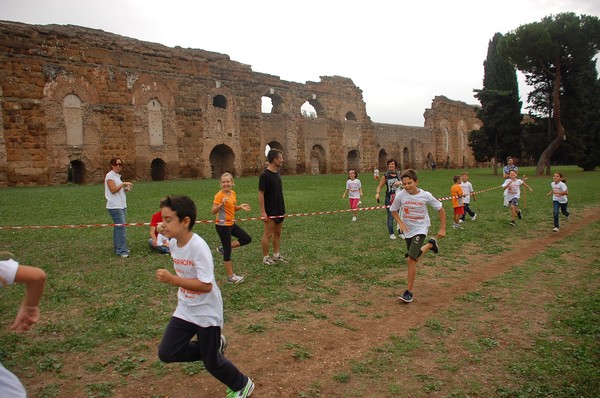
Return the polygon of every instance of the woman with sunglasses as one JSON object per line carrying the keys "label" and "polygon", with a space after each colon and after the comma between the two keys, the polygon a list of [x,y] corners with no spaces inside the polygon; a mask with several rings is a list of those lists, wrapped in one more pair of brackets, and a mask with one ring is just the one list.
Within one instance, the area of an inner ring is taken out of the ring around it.
{"label": "woman with sunglasses", "polygon": [[[125,193],[131,190],[132,186],[132,182],[123,182],[121,179],[121,172],[123,165],[121,158],[117,157],[113,157],[110,162],[111,170],[106,174],[105,181],[105,197],[107,201],[106,207],[113,220],[114,224],[125,224],[127,210],[126,197]],[[130,252],[127,247],[126,238],[126,230],[124,225],[115,225],[113,232],[113,242],[116,255],[125,258],[129,257]]]}

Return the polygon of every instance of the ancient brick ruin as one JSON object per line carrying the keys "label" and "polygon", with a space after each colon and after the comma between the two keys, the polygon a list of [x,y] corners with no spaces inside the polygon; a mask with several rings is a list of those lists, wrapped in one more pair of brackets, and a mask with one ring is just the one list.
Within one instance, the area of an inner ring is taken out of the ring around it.
{"label": "ancient brick ruin", "polygon": [[[438,96],[424,114],[424,127],[416,127],[374,123],[367,114],[361,91],[348,77],[322,76],[319,82],[294,83],[282,80],[276,76],[254,72],[250,66],[232,60],[226,55],[195,49],[171,48],[82,27],[52,25],[40,26],[0,21],[0,110],[3,118],[0,127],[0,186],[64,184],[69,180],[79,183],[100,183],[108,169],[111,156],[120,156],[125,163],[124,173],[129,180],[158,180],[178,178],[212,178],[227,170],[238,176],[257,175],[265,165],[265,145],[284,150],[286,159],[283,172],[289,174],[314,173],[341,173],[350,168],[368,172],[376,165],[384,171],[387,158],[396,157],[403,167],[425,168],[434,160],[441,167],[470,167],[476,164],[467,142],[468,132],[480,126],[473,106]],[[317,117],[306,117],[300,110],[307,101],[314,109]],[[271,99],[271,113],[262,113],[264,99]]]}

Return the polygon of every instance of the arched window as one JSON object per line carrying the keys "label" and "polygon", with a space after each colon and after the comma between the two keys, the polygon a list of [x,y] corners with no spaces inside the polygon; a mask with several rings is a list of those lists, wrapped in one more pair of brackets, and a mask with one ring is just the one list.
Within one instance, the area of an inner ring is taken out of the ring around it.
{"label": "arched window", "polygon": [[347,112],[345,116],[345,120],[350,121],[355,121],[357,120],[355,114],[353,112],[349,111],[350,112]]}
{"label": "arched window", "polygon": [[66,144],[70,146],[79,146],[83,145],[83,125],[81,105],[81,100],[76,94],[67,94],[63,100],[63,115],[66,128]]}
{"label": "arched window", "polygon": [[301,112],[302,116],[309,118],[316,118],[318,117],[317,112],[313,105],[311,105],[309,101],[306,101],[301,107]]}
{"label": "arched window", "polygon": [[148,102],[147,106],[148,112],[148,122],[150,145],[153,146],[160,146],[164,145],[163,129],[162,120],[162,107],[160,102],[156,99],[153,99]]}
{"label": "arched window", "polygon": [[223,109],[227,109],[227,98],[224,96],[220,94],[219,94],[214,97],[213,98],[213,106],[219,108]]}
{"label": "arched window", "polygon": [[273,102],[271,98],[267,96],[263,96],[262,98],[261,96],[261,112],[264,113],[273,113]]}

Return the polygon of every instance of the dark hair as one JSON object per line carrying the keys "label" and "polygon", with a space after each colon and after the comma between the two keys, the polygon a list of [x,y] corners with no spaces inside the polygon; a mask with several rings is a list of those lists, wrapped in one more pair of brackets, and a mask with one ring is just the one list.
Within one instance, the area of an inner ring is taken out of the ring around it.
{"label": "dark hair", "polygon": [[418,181],[417,174],[415,170],[411,169],[406,169],[402,174],[400,178],[401,180],[405,178],[409,178],[413,180],[414,181]]}
{"label": "dark hair", "polygon": [[453,179],[455,183],[459,181],[461,178],[461,176],[459,175],[455,175],[453,178]]}
{"label": "dark hair", "polygon": [[160,205],[161,208],[165,207],[169,208],[175,212],[179,220],[182,221],[185,217],[189,217],[190,221],[189,230],[192,230],[193,226],[195,225],[197,214],[196,206],[193,200],[187,196],[169,195],[161,200]]}
{"label": "dark hair", "polygon": [[110,161],[110,165],[116,165],[117,163],[117,161],[121,161],[122,164],[122,159],[119,157],[112,157]]}
{"label": "dark hair", "polygon": [[283,151],[282,151],[278,149],[270,149],[267,155],[267,159],[268,163],[272,163],[279,155],[279,154],[283,154]]}
{"label": "dark hair", "polygon": [[393,162],[396,168],[398,167],[398,163],[396,159],[392,158],[393,159],[389,159],[386,163],[386,165],[388,165]]}

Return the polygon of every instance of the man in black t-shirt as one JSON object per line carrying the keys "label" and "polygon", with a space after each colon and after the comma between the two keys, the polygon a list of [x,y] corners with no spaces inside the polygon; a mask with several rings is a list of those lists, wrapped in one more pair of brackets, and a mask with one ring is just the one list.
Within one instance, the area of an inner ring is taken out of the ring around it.
{"label": "man in black t-shirt", "polygon": [[[281,237],[285,212],[285,206],[283,194],[281,176],[279,171],[283,163],[283,152],[276,149],[270,149],[267,155],[268,165],[259,177],[259,205],[264,225],[264,233],[261,242],[261,246],[263,253],[263,263],[267,265],[272,265],[278,262],[288,262],[281,256],[280,249]],[[269,250],[271,239],[273,242],[273,256],[269,258]]]}

